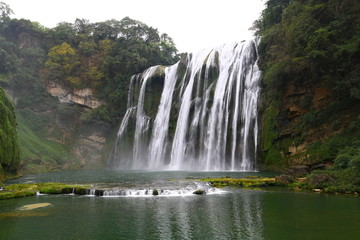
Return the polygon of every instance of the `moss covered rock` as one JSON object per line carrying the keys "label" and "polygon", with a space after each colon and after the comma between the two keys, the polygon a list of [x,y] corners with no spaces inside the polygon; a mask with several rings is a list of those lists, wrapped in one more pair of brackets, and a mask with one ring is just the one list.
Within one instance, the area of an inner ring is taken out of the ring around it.
{"label": "moss covered rock", "polygon": [[152,193],[152,195],[156,196],[160,194],[159,193],[157,189],[154,189]]}
{"label": "moss covered rock", "polygon": [[60,183],[31,183],[29,184],[14,184],[5,186],[0,192],[0,200],[19,197],[34,196],[38,192],[45,194],[65,194],[74,193],[80,195],[86,195],[88,187],[80,185],[72,185]]}
{"label": "moss covered rock", "polygon": [[230,178],[224,177],[226,178],[208,179],[203,179],[200,181],[205,181],[210,183],[212,186],[217,187],[243,187],[247,188],[250,187],[255,187],[268,186],[275,185],[275,178],[246,178],[238,179]]}
{"label": "moss covered rock", "polygon": [[195,191],[194,190],[193,194],[198,195],[205,195],[206,193],[206,191],[201,189],[199,189]]}
{"label": "moss covered rock", "polygon": [[6,95],[3,89],[0,86],[0,182],[4,180],[5,174],[9,173],[16,174],[18,168],[19,162],[19,150],[17,137],[16,124],[16,119],[15,114],[14,105],[11,101]]}

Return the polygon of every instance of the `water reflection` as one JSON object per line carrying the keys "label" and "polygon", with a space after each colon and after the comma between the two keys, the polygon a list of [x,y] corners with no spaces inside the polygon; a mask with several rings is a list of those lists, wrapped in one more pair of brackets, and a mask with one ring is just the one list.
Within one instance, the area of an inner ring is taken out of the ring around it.
{"label": "water reflection", "polygon": [[[58,239],[145,239],[245,239],[267,240],[290,239],[358,239],[360,232],[358,225],[360,218],[360,207],[358,198],[309,194],[300,193],[241,190],[229,190],[229,194],[198,196],[174,197],[148,197],[128,198],[124,197],[114,198],[72,196],[60,195],[46,195],[34,197],[4,200],[0,203],[0,239],[22,239],[35,239],[39,240]],[[51,203],[51,207],[41,208],[26,211],[30,215],[21,215],[12,213],[18,211],[21,206],[43,202]]]}
{"label": "water reflection", "polygon": [[262,209],[262,192],[253,191],[239,190],[241,193],[232,193],[224,195],[203,196],[172,198],[166,198],[146,199],[131,201],[135,210],[134,230],[137,234],[137,239],[141,239],[145,236],[156,239],[255,239],[259,240],[264,239],[263,234]]}

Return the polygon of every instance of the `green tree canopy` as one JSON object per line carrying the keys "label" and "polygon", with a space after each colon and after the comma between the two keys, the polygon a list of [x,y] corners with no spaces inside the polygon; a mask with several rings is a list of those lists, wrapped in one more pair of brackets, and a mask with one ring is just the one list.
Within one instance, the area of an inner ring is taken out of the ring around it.
{"label": "green tree canopy", "polygon": [[[279,86],[278,81],[283,81],[290,78],[299,80],[308,79],[313,81],[326,80],[333,85],[334,92],[341,98],[349,96],[354,99],[360,99],[360,80],[359,76],[360,66],[360,2],[356,0],[345,0],[341,1],[333,0],[269,0],[266,4],[266,8],[262,13],[261,18],[254,23],[254,27],[263,38],[259,48],[262,55],[262,66],[264,70],[264,83],[277,83],[273,86]],[[281,65],[281,68],[273,68],[277,65]]]}
{"label": "green tree canopy", "polygon": [[9,5],[1,1],[0,4],[0,22],[5,20],[8,19],[10,15],[14,13],[12,9],[9,6]]}

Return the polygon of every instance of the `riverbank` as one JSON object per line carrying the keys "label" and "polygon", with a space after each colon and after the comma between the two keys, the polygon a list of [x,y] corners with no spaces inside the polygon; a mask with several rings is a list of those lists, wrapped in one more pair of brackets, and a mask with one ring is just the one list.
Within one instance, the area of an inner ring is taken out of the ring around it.
{"label": "riverbank", "polygon": [[15,184],[7,185],[1,188],[0,195],[0,200],[30,196],[34,196],[39,193],[42,194],[68,194],[72,193],[81,195],[85,195],[88,188],[88,186],[84,185],[73,185],[58,183],[27,183],[25,184]]}
{"label": "riverbank", "polygon": [[275,178],[263,178],[255,176],[247,176],[249,177],[237,179],[227,177],[219,178],[209,178],[201,179],[201,181],[209,182],[213,187],[221,188],[226,187],[239,187],[248,188],[261,187],[272,186],[276,185],[276,183]]}
{"label": "riverbank", "polygon": [[[351,173],[332,169],[318,170],[311,171],[305,166],[298,166],[287,169],[282,175],[274,177],[270,175],[260,176],[249,176],[244,174],[241,176],[237,176],[231,173],[225,177],[218,176],[214,177],[202,177],[190,174],[186,177],[174,179],[169,178],[165,178],[164,182],[167,186],[167,190],[172,189],[172,184],[168,185],[166,182],[176,181],[176,184],[189,181],[194,183],[194,189],[187,194],[205,195],[207,192],[206,186],[210,186],[212,190],[224,188],[238,188],[254,190],[271,188],[273,186],[279,187],[290,190],[311,191],[317,193],[348,194],[358,196],[360,189],[353,182],[355,178]],[[54,172],[50,178],[47,178],[58,182],[49,182],[38,179],[43,183],[17,183],[0,186],[0,200],[4,199],[34,196],[37,194],[64,194],[91,195],[95,196],[122,195],[126,194],[137,195],[136,191],[146,196],[153,195],[165,195],[164,188],[157,185],[146,186],[141,183],[137,189],[118,188],[111,184],[107,185],[94,186],[86,183],[93,182],[89,180],[84,181],[84,185],[72,184],[72,182],[82,183],[78,180],[69,181],[69,176],[82,176],[82,174],[75,174],[69,171],[66,176],[58,177],[54,178]],[[115,172],[114,176],[118,177],[123,175]],[[59,183],[65,179],[67,179],[68,183]],[[132,176],[134,173],[127,173]],[[106,171],[106,176],[110,173]],[[351,183],[349,178],[353,179]]]}
{"label": "riverbank", "polygon": [[[34,196],[37,194],[69,194],[71,193],[79,195],[84,195],[92,193],[96,196],[104,196],[105,189],[98,188],[96,189],[87,185],[79,185],[59,183],[26,183],[24,184],[13,184],[4,186],[0,193],[0,200],[6,199],[23,197],[30,196]],[[182,180],[176,180],[179,181],[185,181],[204,182],[208,183],[214,188],[234,187],[249,188],[249,189],[253,188],[272,186],[276,184],[275,178],[261,177],[253,176],[243,178],[232,178],[228,177],[218,178],[213,178],[195,179],[189,178]],[[208,194],[204,186],[200,187],[192,192],[190,193],[197,195],[203,195]],[[159,195],[161,190],[156,188],[149,190],[149,195]],[[106,190],[110,190],[107,187]]]}

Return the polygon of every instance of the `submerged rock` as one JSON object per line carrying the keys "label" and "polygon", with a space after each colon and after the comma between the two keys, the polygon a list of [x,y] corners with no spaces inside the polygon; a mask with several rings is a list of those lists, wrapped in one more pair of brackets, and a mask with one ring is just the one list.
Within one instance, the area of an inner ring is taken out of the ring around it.
{"label": "submerged rock", "polygon": [[193,194],[198,195],[205,195],[206,193],[206,191],[201,189],[199,189],[195,191],[194,190]]}
{"label": "submerged rock", "polygon": [[103,196],[104,194],[104,190],[100,190],[96,189],[95,192],[95,196]]}
{"label": "submerged rock", "polygon": [[320,189],[314,189],[312,190],[316,193],[321,193],[323,191]]}
{"label": "submerged rock", "polygon": [[33,204],[25,205],[21,207],[20,206],[20,210],[31,210],[39,208],[46,207],[51,205],[51,203],[36,203],[38,204]]}

